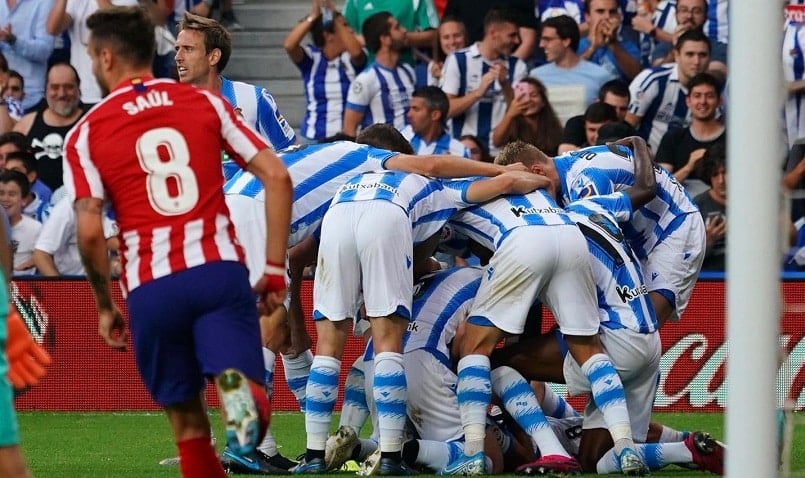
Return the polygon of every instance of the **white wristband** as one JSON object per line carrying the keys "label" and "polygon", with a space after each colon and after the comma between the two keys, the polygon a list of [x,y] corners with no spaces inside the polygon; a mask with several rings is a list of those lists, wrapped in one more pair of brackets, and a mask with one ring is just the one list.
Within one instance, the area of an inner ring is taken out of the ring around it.
{"label": "white wristband", "polygon": [[266,264],[265,266],[264,273],[266,275],[279,275],[284,276],[286,271],[284,267],[279,266],[270,264]]}

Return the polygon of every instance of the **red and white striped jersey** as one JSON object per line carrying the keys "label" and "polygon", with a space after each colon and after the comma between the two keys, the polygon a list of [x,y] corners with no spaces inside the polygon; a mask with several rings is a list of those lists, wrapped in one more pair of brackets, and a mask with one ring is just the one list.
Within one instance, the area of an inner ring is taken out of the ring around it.
{"label": "red and white striped jersey", "polygon": [[120,85],[81,119],[69,133],[65,142],[64,181],[73,200],[90,197],[110,200],[118,221],[123,273],[123,287],[129,291],[148,281],[206,263],[221,260],[243,261],[243,252],[237,241],[224,200],[221,155],[222,149],[242,167],[261,150],[268,147],[264,140],[240,120],[228,102],[217,94],[168,79],[133,79]]}

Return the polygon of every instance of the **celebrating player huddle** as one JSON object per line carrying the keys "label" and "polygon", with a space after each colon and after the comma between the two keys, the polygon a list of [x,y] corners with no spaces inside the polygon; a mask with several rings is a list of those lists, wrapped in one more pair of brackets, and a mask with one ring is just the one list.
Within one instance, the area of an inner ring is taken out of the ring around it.
{"label": "celebrating player huddle", "polygon": [[[66,140],[65,183],[74,197],[82,258],[97,299],[100,333],[111,347],[126,347],[125,323],[110,297],[101,221],[102,204],[108,200],[117,213],[131,330],[139,371],[151,395],[167,410],[184,476],[226,476],[210,442],[210,426],[201,396],[207,378],[215,381],[225,413],[227,466],[259,473],[258,444],[268,429],[270,394],[263,385],[263,376],[273,376],[273,354],[282,352],[291,388],[304,407],[307,442],[303,460],[289,471],[296,474],[324,474],[353,458],[362,461],[361,475],[411,475],[423,470],[445,475],[477,475],[511,470],[529,475],[593,472],[641,475],[675,462],[718,473],[723,471],[724,448],[704,432],[679,432],[650,421],[661,352],[658,331],[665,319],[681,316],[702,262],[704,231],[700,215],[682,188],[667,173],[654,167],[644,140],[631,138],[553,158],[520,141],[503,147],[495,165],[447,155],[415,156],[401,134],[388,125],[372,125],[355,140],[287,148],[277,153],[220,94],[150,77],[151,24],[140,10],[116,7],[94,14],[88,22],[93,70],[109,95],[78,123]],[[344,347],[354,323],[367,334],[366,353],[354,364],[338,434],[329,435]],[[302,353],[309,346],[298,296],[302,268],[315,264],[313,304],[317,339],[312,360]],[[462,238],[481,259],[481,266],[444,268],[433,256],[446,235]],[[523,333],[536,304],[542,303],[554,313],[558,327],[545,334]],[[572,394],[591,394],[581,416],[544,382],[566,383]],[[243,169],[224,183],[221,150]],[[370,416],[375,426],[372,440],[358,440],[359,430]],[[261,322],[252,291],[257,293],[261,314],[274,317]]]}

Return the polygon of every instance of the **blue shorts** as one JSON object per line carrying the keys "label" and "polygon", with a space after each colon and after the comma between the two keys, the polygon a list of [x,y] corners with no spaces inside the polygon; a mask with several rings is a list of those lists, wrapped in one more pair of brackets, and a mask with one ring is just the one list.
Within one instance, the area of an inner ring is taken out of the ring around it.
{"label": "blue shorts", "polygon": [[161,406],[173,405],[197,398],[206,385],[205,378],[216,376],[227,368],[236,368],[258,383],[262,383],[264,372],[258,316],[255,299],[251,292],[246,267],[239,263],[223,261],[206,264],[148,282],[132,291],[127,300],[136,361],[142,380],[154,400]]}

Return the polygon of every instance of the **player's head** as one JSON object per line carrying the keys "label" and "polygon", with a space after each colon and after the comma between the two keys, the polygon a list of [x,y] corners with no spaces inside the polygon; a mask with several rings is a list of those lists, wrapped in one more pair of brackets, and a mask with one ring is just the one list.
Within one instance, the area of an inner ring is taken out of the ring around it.
{"label": "player's head", "polygon": [[180,82],[195,84],[204,84],[209,78],[218,76],[223,72],[230,58],[232,49],[231,37],[228,31],[216,20],[185,12],[175,44],[175,58]]}
{"label": "player's head", "polygon": [[423,86],[418,88],[413,92],[407,118],[414,132],[421,135],[427,133],[434,125],[441,126],[446,119],[449,108],[449,101],[445,93],[439,88],[435,86]]}
{"label": "player's head", "polygon": [[406,30],[392,14],[386,11],[381,11],[372,15],[365,20],[362,26],[362,33],[368,50],[373,53],[377,52],[384,46],[394,51],[400,51],[405,48]]}
{"label": "player's head", "polygon": [[156,48],[154,26],[147,12],[138,6],[124,7],[115,6],[96,11],[86,19],[87,26],[91,32],[88,47],[88,51],[92,60],[93,70],[102,92],[106,94],[132,71],[141,72],[150,71]]}
{"label": "player's head", "polygon": [[18,171],[10,170],[5,170],[0,173],[0,204],[6,211],[10,219],[18,218],[21,214],[23,206],[23,200],[28,194],[30,189],[30,185],[26,175]]}
{"label": "player's head", "polygon": [[494,162],[500,165],[507,165],[521,163],[525,166],[532,172],[536,174],[540,174],[549,178],[555,187],[559,184],[559,178],[553,161],[550,157],[533,145],[520,140],[516,140],[505,145],[498,154]]}
{"label": "player's head", "polygon": [[51,65],[48,69],[46,79],[46,101],[50,110],[57,115],[63,117],[70,117],[78,110],[80,101],[80,78],[75,68],[68,63],[59,62]]}
{"label": "player's head", "polygon": [[362,130],[358,135],[355,141],[359,143],[404,154],[416,154],[412,146],[398,130],[391,125],[384,123],[376,123]]}

